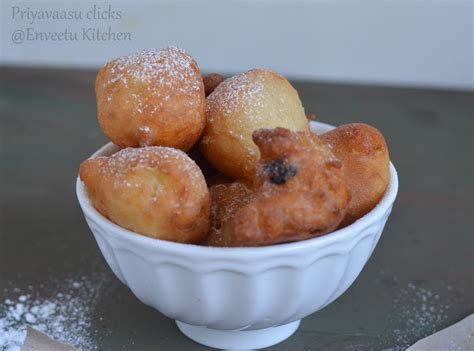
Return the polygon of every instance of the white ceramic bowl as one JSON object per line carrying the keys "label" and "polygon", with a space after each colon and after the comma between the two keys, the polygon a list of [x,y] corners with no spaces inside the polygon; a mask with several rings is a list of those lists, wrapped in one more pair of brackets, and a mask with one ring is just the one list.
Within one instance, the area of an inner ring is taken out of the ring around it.
{"label": "white ceramic bowl", "polygon": [[[76,187],[78,199],[86,219],[107,262],[117,277],[128,286],[140,301],[151,306],[170,318],[175,319],[179,329],[186,335],[198,343],[221,349],[253,349],[271,346],[286,339],[297,329],[301,319],[321,309],[339,297],[356,279],[375,248],[391,210],[398,190],[397,172],[391,163],[390,168],[391,179],[389,187],[379,204],[369,213],[351,225],[324,236],[298,242],[253,248],[217,248],[183,244],[159,240],[140,235],[120,227],[110,221],[95,210],[89,200],[83,184],[78,177]],[[110,155],[119,149],[109,142],[92,156]],[[334,128],[326,124],[311,122],[312,132],[322,133]]]}

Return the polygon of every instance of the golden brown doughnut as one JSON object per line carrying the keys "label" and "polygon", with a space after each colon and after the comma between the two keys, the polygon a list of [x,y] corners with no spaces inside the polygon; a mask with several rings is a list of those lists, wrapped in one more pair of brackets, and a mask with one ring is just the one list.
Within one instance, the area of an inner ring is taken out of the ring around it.
{"label": "golden brown doughnut", "polygon": [[202,240],[208,233],[210,222],[210,196],[203,176],[197,165],[183,152],[177,149],[165,147],[146,147],[142,148],[126,148],[109,157],[99,157],[84,161],[80,167],[80,176],[86,187],[90,199],[95,208],[112,221],[125,228],[150,237],[184,243],[194,243]]}
{"label": "golden brown doughnut", "polygon": [[225,80],[224,76],[223,76],[219,74],[214,73],[207,75],[203,76],[203,80],[205,91],[205,95],[206,97],[212,93],[218,85],[224,81]]}
{"label": "golden brown doughnut", "polygon": [[366,214],[377,205],[385,192],[390,180],[389,163],[389,152],[383,136],[377,129],[365,124],[357,123],[340,126],[331,131],[320,136],[321,140],[329,144],[334,154],[344,164],[345,177],[351,192],[351,199],[346,216],[340,226],[345,226],[352,223],[359,218]]}
{"label": "golden brown doughnut", "polygon": [[229,183],[220,183],[210,186],[209,190],[211,197],[212,204],[211,211],[211,228],[208,237],[203,241],[202,245],[213,246],[229,246],[228,237],[222,234],[221,231],[223,224],[231,220],[236,212],[241,208],[246,205],[252,200],[254,193],[248,185],[240,182],[231,182]]}
{"label": "golden brown doughnut", "polygon": [[344,217],[350,198],[350,192],[345,180],[342,163],[334,157],[330,149],[310,132],[294,132],[281,128],[274,129],[261,129],[253,132],[253,139],[260,149],[261,157],[255,179],[255,198],[248,204],[236,212],[232,219],[223,223],[221,231],[225,244],[229,246],[258,246],[306,239],[330,232],[336,228]]}
{"label": "golden brown doughnut", "polygon": [[95,82],[98,121],[102,130],[110,140],[121,147],[135,147],[156,145],[174,147],[187,151],[198,139],[205,125],[205,101],[204,88],[199,68],[193,58],[183,50],[175,47],[169,47],[164,49],[150,49],[131,55],[118,58],[108,63],[100,69]]}
{"label": "golden brown doughnut", "polygon": [[284,77],[270,70],[256,69],[228,78],[218,86],[208,97],[206,101],[206,107],[207,121],[200,144],[201,149],[204,155],[214,167],[223,173],[235,179],[253,179],[259,158],[259,152],[257,146],[253,143],[252,134],[256,129],[265,128],[284,127],[293,131],[309,131],[309,126],[301,102],[296,91]]}

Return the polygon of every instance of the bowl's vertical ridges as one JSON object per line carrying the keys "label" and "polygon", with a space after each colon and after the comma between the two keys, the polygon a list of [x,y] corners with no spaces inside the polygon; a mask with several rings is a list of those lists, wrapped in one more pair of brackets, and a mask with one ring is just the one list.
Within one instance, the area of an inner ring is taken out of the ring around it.
{"label": "bowl's vertical ridges", "polygon": [[297,309],[283,322],[288,322],[300,319],[307,315],[321,309],[325,302],[327,301],[339,282],[345,269],[345,254],[335,252],[319,257],[309,265],[303,269],[301,273],[304,277],[303,283],[299,288],[303,291],[303,296]]}
{"label": "bowl's vertical ridges", "polygon": [[[378,239],[387,215],[379,221],[363,229],[352,241],[325,247],[323,252],[306,252],[302,255],[280,257],[280,263],[274,265],[271,269],[247,271],[238,269],[242,262],[231,260],[225,262],[221,260],[215,265],[205,265],[207,272],[196,262],[188,261],[169,255],[150,257],[151,252],[132,247],[125,249],[115,244],[112,236],[106,234],[93,223],[89,223],[95,234],[98,244],[111,268],[130,288],[141,301],[157,309],[167,316],[189,324],[206,326],[213,329],[259,329],[292,322],[320,309],[333,301],[349,287],[361,271]],[[234,267],[233,269],[222,269],[221,266]],[[314,254],[314,260],[308,259],[310,254]],[[260,267],[257,261],[255,268]]]}
{"label": "bowl's vertical ridges", "polygon": [[190,289],[186,288],[186,283],[190,277],[190,272],[178,265],[164,261],[163,262],[159,261],[151,265],[152,274],[150,277],[152,281],[153,291],[153,307],[158,309],[167,316],[174,319],[181,318],[186,314],[190,297],[193,293]]}
{"label": "bowl's vertical ridges", "polygon": [[232,301],[232,297],[234,293],[238,293],[235,289],[235,283],[230,282],[224,277],[229,275],[233,276],[233,272],[212,271],[199,276],[202,293],[200,295],[205,307],[202,317],[202,321],[204,325],[210,328],[217,328],[223,324],[229,315],[228,308],[229,305],[235,305],[238,301]]}
{"label": "bowl's vertical ridges", "polygon": [[[298,243],[246,249],[210,248],[166,242],[149,238],[132,233],[110,222],[94,209],[88,198],[82,182],[78,179],[76,185],[78,199],[87,221],[108,264],[120,280],[129,287],[138,298],[168,316],[186,323],[224,330],[235,329],[256,329],[285,324],[302,318],[324,307],[344,292],[358,276],[375,248],[391,210],[398,188],[398,180],[395,168],[391,165],[391,182],[386,194],[377,207],[354,224],[327,236]],[[117,148],[109,144],[96,152],[95,156],[109,154]],[[320,131],[332,128],[326,125],[313,124],[311,128]]]}
{"label": "bowl's vertical ridges", "polygon": [[106,261],[113,272],[119,279],[122,283],[128,286],[125,277],[118,264],[117,260],[115,256],[114,249],[106,239],[106,236],[101,227],[97,224],[90,218],[86,217],[86,220],[89,226],[93,233],[97,243]]}
{"label": "bowl's vertical ridges", "polygon": [[[279,257],[279,261],[270,268],[259,269],[267,266],[255,262],[254,270],[240,270],[242,263],[237,260],[221,260],[214,264],[201,265],[192,258],[188,260],[167,254],[150,256],[153,251],[143,250],[132,246],[126,249],[115,243],[113,236],[106,233],[92,221],[88,221],[96,237],[98,244],[111,268],[141,301],[157,309],[167,316],[189,324],[206,326],[213,329],[258,329],[291,322],[299,319],[326,306],[343,293],[354,281],[362,269],[377,242],[388,214],[377,222],[363,229],[350,241],[329,245],[318,251],[304,251],[298,256],[287,255]],[[234,267],[225,270],[221,267]]]}
{"label": "bowl's vertical ridges", "polygon": [[259,282],[255,275],[244,274],[237,271],[223,270],[217,269],[206,274],[206,276],[212,277],[213,285],[216,289],[213,293],[214,297],[214,303],[220,306],[211,320],[208,321],[208,327],[215,328],[221,326],[231,330],[246,328],[258,318],[260,307],[260,292],[258,289]]}
{"label": "bowl's vertical ridges", "polygon": [[276,324],[292,315],[295,309],[298,308],[302,293],[300,288],[303,278],[299,273],[297,268],[289,265],[281,265],[252,276],[257,288],[255,293],[256,303],[256,309],[258,309],[257,317],[253,318],[250,329],[259,329],[268,327]]}
{"label": "bowl's vertical ridges", "polygon": [[354,281],[360,273],[362,269],[367,261],[373,239],[369,236],[363,236],[354,246],[352,250],[347,253],[349,254],[345,256],[345,268],[344,272],[341,276],[337,286],[332,293],[329,298],[321,307],[322,308],[326,306],[332,302],[342,294]]}

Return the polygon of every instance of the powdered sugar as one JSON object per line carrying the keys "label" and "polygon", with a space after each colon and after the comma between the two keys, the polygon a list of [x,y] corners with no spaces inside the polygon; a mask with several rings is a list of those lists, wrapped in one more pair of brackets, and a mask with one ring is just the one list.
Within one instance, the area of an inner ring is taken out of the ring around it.
{"label": "powdered sugar", "polygon": [[417,286],[413,283],[409,283],[406,288],[401,289],[393,302],[393,307],[399,317],[399,320],[394,321],[398,326],[392,330],[398,346],[408,346],[414,339],[422,337],[430,335],[439,330],[448,317],[447,313],[450,308],[450,304],[442,299],[439,293],[434,292],[429,289]]}
{"label": "powdered sugar", "polygon": [[[174,83],[179,82],[184,83],[195,75],[195,63],[191,56],[183,49],[175,47],[168,47],[161,49],[147,49],[137,53],[118,58],[112,62],[111,71],[117,75],[112,80],[122,80],[126,74],[135,79],[148,84],[157,82],[161,85],[173,86]],[[195,79],[191,79],[192,84],[188,86],[191,89],[198,90],[201,86],[195,83]],[[125,79],[124,83],[127,83]]]}
{"label": "powdered sugar", "polygon": [[134,171],[147,170],[159,172],[164,172],[173,169],[187,175],[189,181],[196,185],[204,182],[202,174],[196,163],[184,152],[178,149],[168,147],[156,146],[151,146],[140,148],[127,148],[123,149],[109,157],[100,156],[97,159],[105,161],[100,165],[100,172],[114,178],[114,186],[119,187],[124,186],[129,187],[136,186],[136,183],[131,183],[128,176],[129,172]]}
{"label": "powdered sugar", "polygon": [[[294,131],[308,129],[308,124],[302,107],[296,92],[286,80],[276,72],[264,69],[255,69],[229,78],[217,86],[213,92],[206,98],[206,113],[208,125],[201,142],[203,145],[210,144],[206,149],[223,149],[222,153],[235,159],[237,163],[242,164],[250,169],[237,172],[249,176],[258,160],[259,151],[252,139],[252,132],[261,128],[267,128],[284,127]],[[227,147],[224,142],[235,144],[234,152],[227,151]],[[204,139],[208,133],[211,139]],[[212,135],[220,134],[218,138]]]}
{"label": "powdered sugar", "polygon": [[82,277],[73,280],[69,279],[58,283],[57,292],[46,298],[36,296],[34,287],[30,286],[28,290],[19,294],[18,289],[14,289],[6,299],[0,305],[0,350],[11,351],[19,351],[26,336],[26,325],[30,325],[36,329],[47,334],[60,341],[74,345],[84,351],[97,349],[94,339],[95,332],[92,328],[91,319],[95,309],[96,299],[99,295],[107,280],[103,274],[98,273],[90,277]]}
{"label": "powdered sugar", "polygon": [[[146,93],[156,98],[156,103],[152,107],[154,112],[160,109],[162,102],[170,99],[169,92],[184,94],[191,94],[199,91],[203,89],[202,81],[200,77],[200,72],[196,63],[191,56],[182,49],[175,47],[169,47],[161,49],[147,49],[137,53],[117,58],[108,64],[109,79],[103,83],[104,90],[110,85],[119,84],[128,89],[130,80],[144,84]],[[131,101],[136,107],[137,112],[142,113],[147,107],[143,100],[142,94],[131,93],[129,97]],[[106,97],[106,102],[112,102],[113,96],[112,94]],[[194,103],[194,99],[186,99],[190,104]]]}
{"label": "powdered sugar", "polygon": [[147,134],[150,134],[151,132],[150,128],[148,126],[144,126],[139,128],[140,132]]}
{"label": "powdered sugar", "polygon": [[256,76],[255,71],[250,71],[239,74],[227,79],[216,87],[216,89],[207,97],[207,107],[208,111],[216,107],[220,109],[225,115],[231,115],[241,109],[245,110],[250,102],[252,106],[258,106],[262,104],[262,93],[264,92],[265,88],[264,82],[260,79],[255,79]]}
{"label": "powdered sugar", "polygon": [[443,282],[438,282],[436,286],[426,287],[419,284],[411,282],[399,287],[400,283],[398,277],[385,270],[381,270],[377,279],[379,281],[385,281],[392,288],[398,287],[393,291],[393,298],[391,306],[387,306],[387,321],[388,327],[386,331],[381,337],[395,341],[395,345],[391,345],[394,350],[403,350],[414,342],[435,332],[445,327],[449,317],[452,302],[448,297],[453,287]]}
{"label": "powdered sugar", "polygon": [[153,134],[149,126],[143,126],[138,129],[138,133],[140,134],[140,146],[145,147],[143,146],[148,146],[152,145],[153,139]]}

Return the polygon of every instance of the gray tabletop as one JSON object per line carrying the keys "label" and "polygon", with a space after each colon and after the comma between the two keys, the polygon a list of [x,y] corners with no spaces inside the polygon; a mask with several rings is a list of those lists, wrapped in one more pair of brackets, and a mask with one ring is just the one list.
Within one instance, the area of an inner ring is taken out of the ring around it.
{"label": "gray tabletop", "polygon": [[[417,340],[449,325],[474,312],[473,229],[473,93],[294,82],[307,112],[314,112],[322,122],[338,125],[349,122],[365,122],[379,128],[386,137],[392,160],[399,172],[400,190],[394,209],[376,250],[359,277],[346,293],[326,308],[304,319],[298,331],[288,340],[269,349],[274,350],[358,350],[403,349]],[[2,68],[0,99],[0,320],[6,316],[11,301],[16,302],[23,295],[31,301],[53,300],[65,304],[76,303],[71,310],[64,310],[70,327],[89,341],[82,346],[102,350],[203,350],[207,349],[189,340],[178,331],[173,321],[141,303],[113,275],[107,266],[85,222],[75,197],[74,184],[80,162],[107,141],[97,125],[93,87],[95,73],[90,71],[50,70]]]}

